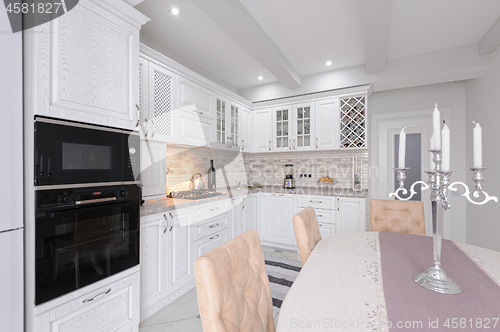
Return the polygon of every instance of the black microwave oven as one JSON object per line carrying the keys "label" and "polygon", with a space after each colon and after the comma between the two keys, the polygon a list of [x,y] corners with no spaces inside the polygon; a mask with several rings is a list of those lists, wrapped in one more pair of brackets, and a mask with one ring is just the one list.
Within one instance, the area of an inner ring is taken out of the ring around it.
{"label": "black microwave oven", "polygon": [[45,117],[37,116],[35,120],[35,162],[34,173],[35,188],[39,190],[68,187],[86,187],[91,186],[140,184],[140,137],[138,132],[134,131]]}

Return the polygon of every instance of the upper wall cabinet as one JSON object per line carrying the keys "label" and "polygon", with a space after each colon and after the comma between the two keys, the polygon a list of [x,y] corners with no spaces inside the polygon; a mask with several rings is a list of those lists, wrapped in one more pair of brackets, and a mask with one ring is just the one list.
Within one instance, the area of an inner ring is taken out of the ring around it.
{"label": "upper wall cabinet", "polygon": [[141,125],[140,124],[141,136],[146,139],[163,142],[172,142],[174,139],[174,119],[173,110],[175,106],[176,98],[174,91],[176,83],[176,76],[164,67],[141,58],[140,61],[140,71],[141,80],[139,86]]}
{"label": "upper wall cabinet", "polygon": [[332,98],[317,101],[315,104],[315,149],[320,150],[325,150],[338,149],[340,140],[340,120],[338,107],[339,103],[338,98]]}
{"label": "upper wall cabinet", "polygon": [[366,148],[366,104],[366,96],[362,95],[363,96],[356,96],[345,98],[340,98],[340,148]]}
{"label": "upper wall cabinet", "polygon": [[25,100],[25,106],[30,113],[97,124],[133,129],[138,125],[139,83],[139,29],[149,19],[122,0],[99,1],[95,0],[80,0],[74,9],[56,19],[33,28],[24,34],[24,70],[25,94],[33,97]]}
{"label": "upper wall cabinet", "polygon": [[314,140],[312,132],[313,126],[314,103],[310,102],[298,104],[281,106],[273,108],[273,145],[274,151],[289,151],[312,150],[314,149]]}
{"label": "upper wall cabinet", "polygon": [[254,145],[253,152],[272,152],[272,133],[273,123],[272,125],[273,118],[272,114],[273,110],[269,108],[267,109],[259,109],[254,111],[254,141]]}
{"label": "upper wall cabinet", "polygon": [[214,118],[213,97],[211,91],[191,81],[184,78],[179,78],[179,87],[178,91],[180,104],[179,109],[183,111],[193,112],[201,116],[210,118]]}

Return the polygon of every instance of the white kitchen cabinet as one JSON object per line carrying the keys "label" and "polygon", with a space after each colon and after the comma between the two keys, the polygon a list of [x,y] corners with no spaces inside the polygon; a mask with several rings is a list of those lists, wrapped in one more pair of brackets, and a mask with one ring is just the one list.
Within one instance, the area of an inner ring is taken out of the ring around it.
{"label": "white kitchen cabinet", "polygon": [[65,119],[129,129],[136,128],[139,80],[139,29],[150,19],[123,1],[119,0],[99,1],[81,0],[72,10],[53,20],[30,29],[29,33],[24,33],[24,92],[29,98],[25,99],[25,109],[31,113]]}
{"label": "white kitchen cabinet", "polygon": [[93,289],[86,294],[79,296],[42,313],[38,314],[35,318],[36,332],[62,332],[66,331],[77,332],[118,331],[137,331],[139,323],[139,290],[140,276],[138,271],[120,279],[113,281],[106,285]]}
{"label": "white kitchen cabinet", "polygon": [[334,224],[330,224],[318,222],[319,229],[322,239],[327,237],[328,236],[335,234],[335,226]]}
{"label": "white kitchen cabinet", "polygon": [[215,110],[213,104],[214,95],[211,91],[192,81],[179,76],[178,81],[178,91],[179,109],[184,111],[193,112],[202,117],[213,119],[215,118],[214,114]]}
{"label": "white kitchen cabinet", "polygon": [[141,58],[140,65],[140,73],[142,81],[140,85],[141,123],[141,129],[142,135],[145,139],[163,142],[174,142],[174,109],[176,102],[176,96],[173,90],[176,85],[176,76],[164,67],[153,62]]}
{"label": "white kitchen cabinet", "polygon": [[255,131],[254,140],[254,152],[268,152],[272,151],[272,123],[273,119],[272,114],[272,109],[268,108],[266,109],[259,109],[254,111],[254,133]]}
{"label": "white kitchen cabinet", "polygon": [[315,126],[314,130],[315,134],[315,150],[330,150],[339,148],[340,136],[340,121],[339,98],[330,98],[316,101],[315,106],[315,120]]}
{"label": "white kitchen cabinet", "polygon": [[298,195],[298,212],[311,205],[315,210],[319,228],[322,238],[324,238],[331,235],[336,234],[336,219],[335,221],[336,210],[335,206],[336,200],[334,197],[326,196],[302,195]]}
{"label": "white kitchen cabinet", "polygon": [[194,273],[193,264],[194,260],[193,255],[193,228],[191,224],[191,216],[189,208],[175,210],[167,214],[170,219],[170,223],[167,232],[168,236],[167,245],[167,251],[169,258],[168,268],[169,274],[167,281],[167,293],[177,290],[192,281],[194,277]]}
{"label": "white kitchen cabinet", "polygon": [[169,220],[165,213],[148,216],[141,218],[140,239],[140,248],[141,284],[140,299],[141,307],[146,308],[162,299],[167,293],[167,233]]}
{"label": "white kitchen cabinet", "polygon": [[259,218],[258,209],[258,194],[251,194],[246,196],[232,199],[234,203],[233,214],[233,225],[232,236],[233,238],[241,234],[250,229],[254,229],[258,230],[258,222]]}
{"label": "white kitchen cabinet", "polygon": [[230,239],[230,230],[226,229],[223,229],[211,235],[199,240],[195,242],[195,259],[205,254],[211,250],[216,248]]}
{"label": "white kitchen cabinet", "polygon": [[336,202],[337,206],[336,219],[337,233],[362,232],[366,230],[365,223],[365,198],[338,197]]}
{"label": "white kitchen cabinet", "polygon": [[366,112],[367,108],[367,99],[366,95],[361,95],[343,98],[340,98],[340,148],[367,148],[366,141],[367,136],[366,127],[367,129],[366,122],[367,116]]}
{"label": "white kitchen cabinet", "polygon": [[142,192],[143,198],[148,199],[163,197],[166,195],[166,152],[167,147],[166,143],[145,140],[141,140],[141,164],[140,166],[141,172],[140,176],[142,185]]}
{"label": "white kitchen cabinet", "polygon": [[274,151],[304,151],[313,150],[315,141],[314,140],[312,132],[313,126],[313,113],[314,107],[312,102],[291,105],[285,105],[273,108],[273,147]]}
{"label": "white kitchen cabinet", "polygon": [[211,142],[214,142],[215,138],[213,131],[215,124],[215,120],[201,116],[195,112],[179,111],[175,113],[175,132],[176,142],[181,144],[202,147],[207,147],[211,145]]}
{"label": "white kitchen cabinet", "polygon": [[260,217],[260,225],[259,227],[261,240],[274,243],[295,246],[295,236],[293,228],[292,218],[297,210],[297,195],[289,194],[270,194],[266,193],[262,195]]}
{"label": "white kitchen cabinet", "polygon": [[241,151],[246,152],[252,152],[252,148],[253,146],[252,142],[253,134],[253,121],[251,111],[247,108],[241,106],[240,115],[240,128],[241,132],[240,145]]}

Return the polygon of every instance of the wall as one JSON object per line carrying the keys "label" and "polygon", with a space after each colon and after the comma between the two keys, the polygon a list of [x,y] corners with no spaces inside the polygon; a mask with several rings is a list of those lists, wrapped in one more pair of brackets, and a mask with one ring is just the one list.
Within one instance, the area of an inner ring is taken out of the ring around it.
{"label": "wall", "polygon": [[[450,125],[451,137],[451,168],[458,172],[452,176],[452,181],[464,181],[470,174],[466,167],[471,164],[466,163],[465,142],[465,82],[457,82],[455,83],[445,83],[378,92],[373,93],[369,100],[369,128],[371,128],[371,119],[373,115],[377,114],[408,111],[415,111],[432,109],[436,103],[443,108],[451,108],[451,121]],[[466,205],[469,209],[470,204],[466,204],[463,197],[451,197],[451,214],[452,230],[451,239],[461,242],[466,242]],[[373,154],[373,146],[370,146],[369,154]],[[428,194],[424,194],[422,199],[428,199]]]}
{"label": "wall", "polygon": [[[190,179],[193,173],[198,172],[202,174],[204,182],[207,183],[207,173],[211,158],[215,161],[217,188],[225,188],[228,184],[232,187],[236,186],[238,181],[243,184],[256,182],[263,185],[273,185],[282,186],[285,174],[284,164],[294,164],[296,186],[317,186],[319,177],[330,176],[335,182],[330,185],[340,195],[344,189],[352,189],[352,177],[353,157],[357,157],[358,171],[363,176],[362,183],[364,189],[368,189],[368,152],[364,151],[328,151],[260,153],[243,153],[236,151],[221,150],[173,145],[167,145],[167,162],[170,172],[167,176],[167,192],[189,189]],[[300,173],[310,173],[312,178],[304,178],[297,182]],[[361,172],[361,164],[363,164],[363,169]],[[326,186],[324,183],[318,186]]]}
{"label": "wall", "polygon": [[[493,196],[500,196],[500,155],[498,145],[500,141],[500,131],[498,127],[500,123],[500,112],[498,102],[498,96],[500,96],[500,52],[498,49],[494,55],[494,64],[485,74],[474,80],[466,81],[466,130],[465,134],[467,158],[467,165],[473,165],[473,126],[472,121],[479,122],[482,128],[483,156],[483,165],[491,167],[483,173],[484,175],[483,189]],[[500,251],[500,242],[498,238],[500,234],[500,203],[490,202],[480,207],[467,202],[467,242],[479,246]],[[467,171],[467,184],[470,188],[474,188],[471,171]]]}

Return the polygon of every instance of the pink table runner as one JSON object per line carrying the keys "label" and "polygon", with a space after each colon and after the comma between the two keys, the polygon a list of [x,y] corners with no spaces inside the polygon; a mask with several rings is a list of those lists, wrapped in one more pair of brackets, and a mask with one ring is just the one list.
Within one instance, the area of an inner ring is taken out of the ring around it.
{"label": "pink table runner", "polygon": [[432,265],[433,255],[432,237],[395,233],[380,232],[379,236],[381,257],[381,266],[388,320],[388,325],[391,331],[405,330],[410,331],[454,331],[458,330],[467,331],[490,331],[500,330],[500,286],[493,280],[459,248],[451,241],[443,240],[442,247],[442,267],[448,274],[464,288],[464,293],[455,295],[441,294],[424,288],[415,283],[412,276],[424,271]]}

